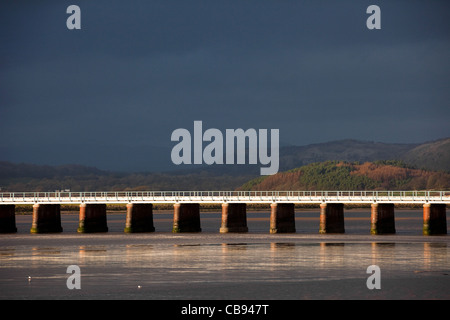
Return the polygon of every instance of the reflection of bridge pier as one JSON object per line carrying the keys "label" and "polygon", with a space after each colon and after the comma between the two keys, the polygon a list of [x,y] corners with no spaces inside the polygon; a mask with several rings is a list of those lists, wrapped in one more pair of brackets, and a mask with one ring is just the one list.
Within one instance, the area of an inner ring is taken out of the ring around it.
{"label": "reflection of bridge pier", "polygon": [[319,267],[324,267],[328,268],[332,265],[336,265],[337,264],[343,266],[345,263],[345,257],[344,253],[345,247],[345,243],[341,242],[320,242],[319,244],[317,262]]}
{"label": "reflection of bridge pier", "polygon": [[433,267],[440,264],[440,260],[447,257],[448,246],[447,243],[435,242],[423,242],[423,262],[422,269],[425,271],[433,271]]}
{"label": "reflection of bridge pier", "polygon": [[372,242],[371,245],[370,258],[372,266],[373,265],[378,265],[382,264],[383,260],[383,256],[395,256],[395,254],[396,244],[392,242]]}

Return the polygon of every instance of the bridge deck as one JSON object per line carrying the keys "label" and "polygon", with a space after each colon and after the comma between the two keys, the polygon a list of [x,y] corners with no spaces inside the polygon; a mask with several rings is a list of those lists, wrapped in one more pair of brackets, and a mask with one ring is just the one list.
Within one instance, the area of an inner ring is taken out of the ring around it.
{"label": "bridge deck", "polygon": [[207,203],[222,203],[226,202],[237,203],[294,203],[298,204],[317,203],[395,203],[416,204],[425,203],[450,204],[450,191],[146,191],[112,192],[28,192],[0,193],[0,204],[52,204],[109,203],[113,204],[128,203]]}

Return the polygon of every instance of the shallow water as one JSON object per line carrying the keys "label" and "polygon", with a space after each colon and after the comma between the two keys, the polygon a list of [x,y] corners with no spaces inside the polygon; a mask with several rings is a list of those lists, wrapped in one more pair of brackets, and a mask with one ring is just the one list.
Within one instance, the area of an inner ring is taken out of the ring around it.
{"label": "shallow water", "polygon": [[[396,211],[396,235],[370,236],[370,212],[354,210],[345,214],[346,234],[318,235],[319,214],[311,211],[296,213],[297,234],[269,234],[269,212],[248,212],[248,234],[220,234],[220,213],[201,213],[202,233],[171,234],[172,214],[168,212],[154,213],[156,233],[124,234],[125,214],[108,214],[109,233],[77,234],[78,214],[62,214],[63,233],[30,235],[31,216],[17,216],[18,234],[0,235],[0,299],[257,299],[450,299],[450,236],[422,236],[421,210]],[[68,290],[67,283],[70,274],[66,272],[69,265],[79,265],[81,273],[81,289]],[[370,275],[366,269],[371,265],[379,265],[381,289],[368,289],[366,282]]]}

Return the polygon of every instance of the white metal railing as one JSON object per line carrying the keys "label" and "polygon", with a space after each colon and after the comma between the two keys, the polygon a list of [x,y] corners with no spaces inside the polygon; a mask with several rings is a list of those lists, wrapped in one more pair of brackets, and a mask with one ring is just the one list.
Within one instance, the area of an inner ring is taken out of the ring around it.
{"label": "white metal railing", "polygon": [[8,192],[0,193],[0,204],[23,204],[46,203],[59,203],[63,204],[72,203],[165,203],[185,202],[208,203],[236,202],[247,203],[270,203],[274,202],[307,203],[337,202],[342,203],[371,203],[375,202],[390,203],[441,203],[450,204],[450,191],[112,191],[99,191],[95,192]]}

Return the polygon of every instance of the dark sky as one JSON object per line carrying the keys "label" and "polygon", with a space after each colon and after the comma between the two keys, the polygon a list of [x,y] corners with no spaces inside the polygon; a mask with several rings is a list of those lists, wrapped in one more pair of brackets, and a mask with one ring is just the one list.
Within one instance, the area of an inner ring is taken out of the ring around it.
{"label": "dark sky", "polygon": [[[202,120],[204,128],[280,129],[280,145],[303,145],[349,138],[379,142],[418,143],[450,136],[450,1],[384,1],[221,0],[39,1],[3,0],[0,5],[0,160],[54,165],[72,163],[96,166],[102,169],[125,170],[157,170],[170,165],[171,133],[179,127],[193,131],[193,120]],[[381,7],[381,30],[368,30],[366,8],[373,3]],[[71,3],[81,7],[81,30],[68,30],[66,9]]]}

